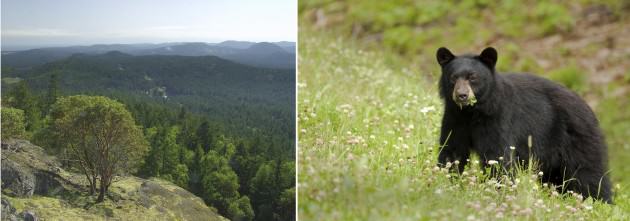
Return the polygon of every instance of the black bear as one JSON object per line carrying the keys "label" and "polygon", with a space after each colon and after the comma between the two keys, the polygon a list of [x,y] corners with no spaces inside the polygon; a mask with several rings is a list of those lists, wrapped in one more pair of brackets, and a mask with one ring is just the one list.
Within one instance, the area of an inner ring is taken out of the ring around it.
{"label": "black bear", "polygon": [[472,151],[478,154],[486,167],[489,161],[502,161],[506,168],[518,161],[527,163],[530,153],[537,160],[539,168],[543,173],[542,180],[562,187],[565,180],[564,190],[572,190],[586,196],[612,203],[611,185],[607,173],[607,148],[596,118],[589,106],[576,94],[564,87],[549,80],[529,74],[501,74],[495,71],[495,65],[497,61],[497,51],[491,47],[485,49],[478,55],[471,54],[456,56],[444,47],[438,49],[436,56],[442,71],[439,84],[439,93],[445,104],[441,130],[439,162],[442,166],[449,162],[458,161],[457,168],[461,173]]}

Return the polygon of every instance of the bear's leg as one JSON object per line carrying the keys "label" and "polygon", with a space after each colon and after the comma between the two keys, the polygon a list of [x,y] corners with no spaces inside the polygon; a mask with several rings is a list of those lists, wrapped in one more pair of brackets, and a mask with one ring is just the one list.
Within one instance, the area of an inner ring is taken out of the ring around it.
{"label": "bear's leg", "polygon": [[[438,158],[438,162],[440,167],[445,167],[449,162],[452,165],[451,170],[457,169],[457,173],[462,173],[467,163],[467,159],[470,157],[470,153],[468,149],[463,147],[452,146],[443,146],[439,154]],[[449,145],[453,145],[453,143],[449,142]]]}
{"label": "bear's leg", "polygon": [[595,199],[602,200],[607,203],[612,203],[612,197],[610,180],[604,173],[600,171],[596,171],[592,169],[588,169],[582,168],[577,171],[575,177],[576,181],[574,182],[573,189],[581,193],[583,197],[592,197]]}
{"label": "bear's leg", "polygon": [[571,183],[570,182],[570,181],[565,184],[565,177],[566,177],[570,178],[570,174],[566,175],[567,174],[565,170],[560,168],[551,168],[547,167],[546,169],[542,169],[543,173],[543,175],[541,178],[541,182],[544,183],[550,184],[554,186],[556,191],[562,193],[566,192],[567,189],[571,189],[566,185]]}
{"label": "bear's leg", "polygon": [[506,175],[511,176],[512,174],[512,166],[513,164],[510,159],[511,159],[509,154],[505,154],[500,152],[489,150],[482,154],[481,155],[481,165],[483,169],[482,171],[485,175],[489,167],[490,177],[498,178],[502,175]]}
{"label": "bear's leg", "polygon": [[438,158],[438,163],[440,167],[445,167],[448,162],[452,164],[451,170],[457,169],[457,173],[462,173],[465,167],[470,156],[470,137],[468,133],[461,129],[455,128],[451,133],[451,130],[447,129],[443,125],[441,137],[440,142],[441,147]]}

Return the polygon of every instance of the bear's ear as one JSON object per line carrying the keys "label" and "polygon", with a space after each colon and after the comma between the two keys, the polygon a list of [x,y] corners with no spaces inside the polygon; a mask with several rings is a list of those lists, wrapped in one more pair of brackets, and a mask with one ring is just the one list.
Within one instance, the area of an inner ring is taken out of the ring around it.
{"label": "bear's ear", "polygon": [[438,63],[442,66],[446,65],[449,62],[455,58],[455,57],[448,49],[444,47],[440,47],[437,51],[436,56]]}
{"label": "bear's ear", "polygon": [[478,56],[481,61],[487,65],[490,69],[494,69],[497,59],[497,52],[493,47],[489,47],[485,49],[484,49],[479,56]]}

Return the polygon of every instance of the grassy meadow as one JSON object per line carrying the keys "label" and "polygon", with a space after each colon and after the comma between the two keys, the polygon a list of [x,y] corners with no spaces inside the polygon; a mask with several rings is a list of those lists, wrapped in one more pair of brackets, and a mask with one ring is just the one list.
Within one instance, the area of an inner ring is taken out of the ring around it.
{"label": "grassy meadow", "polygon": [[[448,1],[400,1],[312,0],[299,2],[298,139],[298,212],[300,220],[617,220],[630,220],[630,144],[630,50],[630,28],[630,2],[617,0],[593,1],[589,0],[571,1],[548,0],[538,1],[502,1],[496,2],[480,0]],[[570,192],[562,194],[537,179],[539,172],[534,168],[520,168],[512,179],[502,176],[497,179],[486,177],[474,156],[463,175],[449,174],[444,169],[436,168],[442,104],[437,91],[437,78],[440,74],[434,50],[444,45],[457,54],[473,52],[492,45],[500,51],[497,70],[535,73],[563,84],[583,97],[596,113],[608,142],[610,172],[615,194],[614,205],[603,204]]]}
{"label": "grassy meadow", "polygon": [[[630,220],[630,142],[630,50],[630,28],[630,2],[614,0],[600,1],[487,1],[479,0],[449,1],[342,1],[315,0],[299,2],[300,17],[298,88],[298,165],[298,212],[300,220],[617,220]],[[502,176],[495,180],[485,176],[474,156],[463,175],[450,174],[444,169],[436,168],[442,103],[438,95],[437,79],[440,74],[434,51],[444,45],[457,54],[468,52],[478,53],[487,46],[494,46],[499,52],[498,71],[530,72],[560,82],[582,96],[597,113],[609,147],[610,169],[615,205],[602,204],[573,193],[558,193],[551,187],[538,181],[539,172],[533,168],[521,168],[513,178]]]}
{"label": "grassy meadow", "polygon": [[480,170],[478,161],[473,158],[469,168],[460,176],[447,173],[445,169],[436,168],[440,122],[442,113],[442,105],[437,94],[437,84],[422,78],[419,71],[407,68],[393,56],[379,52],[364,51],[353,42],[311,31],[302,31],[300,35],[298,124],[299,130],[299,198],[298,211],[300,220],[485,220],[489,219],[512,220],[629,220],[630,202],[626,184],[616,183],[616,205],[612,206],[583,199],[576,194],[560,194],[536,179],[539,172],[532,168],[520,170],[515,179],[488,179]]}
{"label": "grassy meadow", "polygon": [[514,179],[487,179],[480,169],[478,161],[473,158],[465,173],[459,176],[435,167],[439,148],[438,140],[442,108],[437,92],[437,84],[422,78],[420,71],[406,68],[394,58],[385,59],[389,54],[363,51],[353,42],[310,31],[300,33],[299,58],[299,103],[298,107],[299,153],[299,219],[305,220],[484,220],[492,218],[502,220],[629,220],[630,200],[627,193],[628,185],[616,183],[616,205],[612,206],[583,199],[576,194],[560,194],[536,179],[538,170],[523,168]]}

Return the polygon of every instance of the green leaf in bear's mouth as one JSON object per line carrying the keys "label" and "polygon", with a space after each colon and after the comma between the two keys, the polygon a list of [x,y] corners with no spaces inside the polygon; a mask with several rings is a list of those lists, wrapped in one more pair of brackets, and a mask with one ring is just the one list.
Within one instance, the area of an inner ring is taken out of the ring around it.
{"label": "green leaf in bear's mouth", "polygon": [[474,106],[477,102],[477,100],[475,96],[474,95],[469,98],[471,99],[469,99],[465,102],[456,102],[456,104],[461,108],[459,109],[463,109],[463,106]]}
{"label": "green leaf in bear's mouth", "polygon": [[475,96],[473,96],[468,100],[467,105],[470,106],[474,106],[477,102],[477,100]]}

